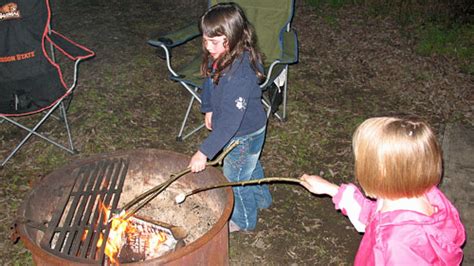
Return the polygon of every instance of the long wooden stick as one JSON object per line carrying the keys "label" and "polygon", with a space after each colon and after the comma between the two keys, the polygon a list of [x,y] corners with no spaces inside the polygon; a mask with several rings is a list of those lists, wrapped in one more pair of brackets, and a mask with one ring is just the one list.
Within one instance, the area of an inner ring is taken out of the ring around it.
{"label": "long wooden stick", "polygon": [[[123,219],[127,219],[130,217],[147,204],[156,197],[171,184],[179,178],[191,172],[191,170],[189,167],[177,173],[171,174],[168,180],[154,187],[139,195],[134,199],[123,206],[122,209],[117,212],[119,216]],[[228,146],[217,158],[213,160],[206,163],[206,167],[207,166],[221,165],[226,155],[234,148],[239,145],[239,141],[235,141]]]}
{"label": "long wooden stick", "polygon": [[229,186],[242,186],[259,184],[263,183],[282,182],[296,183],[301,184],[302,181],[300,179],[284,177],[267,177],[269,178],[264,178],[252,180],[233,182],[228,182],[209,186],[195,189],[189,192],[184,194],[185,193],[178,194],[175,199],[176,203],[180,204],[181,203],[189,196],[200,192],[212,189],[224,187]]}

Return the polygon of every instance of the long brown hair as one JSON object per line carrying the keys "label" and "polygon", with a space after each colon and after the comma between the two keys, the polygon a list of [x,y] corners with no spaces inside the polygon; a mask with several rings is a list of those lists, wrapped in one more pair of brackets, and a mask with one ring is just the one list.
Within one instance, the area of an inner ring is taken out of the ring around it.
{"label": "long brown hair", "polygon": [[[264,80],[264,75],[256,65],[261,62],[261,56],[257,48],[256,42],[256,37],[252,26],[247,19],[242,9],[236,3],[222,3],[214,5],[203,14],[200,21],[200,30],[203,35],[210,37],[225,36],[226,38],[224,45],[228,48],[226,53],[221,56],[212,63],[216,65],[212,76],[213,82],[217,84],[223,70],[230,66],[233,61],[245,51],[249,52],[251,67],[255,72],[260,81]],[[201,74],[206,77],[211,76],[212,70],[209,65],[210,55],[205,46],[204,37],[203,40],[203,58],[201,66]]]}

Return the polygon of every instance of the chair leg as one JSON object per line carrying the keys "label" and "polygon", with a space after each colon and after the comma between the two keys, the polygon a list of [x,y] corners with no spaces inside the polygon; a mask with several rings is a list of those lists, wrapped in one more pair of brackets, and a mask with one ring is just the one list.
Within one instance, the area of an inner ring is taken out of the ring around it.
{"label": "chair leg", "polygon": [[192,105],[193,105],[195,99],[192,95],[189,103],[183,120],[177,138],[178,141],[180,141],[184,140],[183,135],[184,130],[190,113],[192,109]]}
{"label": "chair leg", "polygon": [[267,108],[267,110],[266,114],[267,118],[269,118],[271,114],[271,106],[265,99],[261,99],[263,100],[261,101],[265,108]]}
{"label": "chair leg", "polygon": [[[283,121],[284,121],[284,117],[281,116],[278,112],[274,112],[272,113],[272,105],[275,99],[276,95],[272,96],[274,97],[269,98],[265,96],[262,99],[262,103],[267,110],[266,113],[268,119],[272,114],[278,119],[278,120]],[[284,97],[284,102],[285,100],[285,95]],[[286,90],[284,87],[283,90]],[[277,84],[274,85],[278,86]]]}
{"label": "chair leg", "polygon": [[192,95],[189,103],[183,120],[177,138],[176,136],[177,141],[182,141],[184,140],[204,127],[205,126],[204,122],[197,127],[192,130],[188,133],[183,136],[187,121],[191,112],[194,101],[196,101],[201,102],[197,93],[199,89],[200,88],[196,88],[192,89],[186,84],[182,83],[185,88],[189,91],[190,91]]}
{"label": "chair leg", "polygon": [[272,86],[276,86],[281,93],[282,97],[281,103],[277,106],[281,106],[281,110],[276,111],[273,107],[277,98],[276,93],[267,97],[267,96],[263,95],[262,100],[263,105],[267,109],[266,113],[268,118],[273,115],[282,122],[286,121],[287,96],[288,80],[288,70],[289,68],[287,64],[277,78],[273,80],[273,84],[269,85],[268,87]]}
{"label": "chair leg", "polygon": [[65,127],[67,132],[69,144],[70,150],[74,151],[73,152],[73,153],[77,153],[77,150],[75,150],[74,145],[72,140],[72,136],[70,130],[69,124],[68,122],[66,108],[63,102],[61,102],[60,107],[60,111],[62,115],[63,120],[65,124]]}
{"label": "chair leg", "polygon": [[284,120],[284,118],[277,112],[276,111],[273,115],[279,120],[283,122]]}
{"label": "chair leg", "polygon": [[287,99],[287,95],[288,77],[288,64],[285,68],[286,72],[286,77],[283,88],[283,93],[282,114],[282,118],[279,120],[286,121],[286,113]]}
{"label": "chair leg", "polygon": [[[59,102],[49,110],[35,126],[31,129],[23,125],[8,117],[1,117],[5,120],[20,128],[21,128],[29,132],[22,140],[12,151],[1,163],[2,168],[17,152],[26,142],[30,137],[34,135],[39,137],[58,147],[67,151],[73,154],[76,152],[72,148],[68,148],[49,138],[40,133],[36,132],[39,128],[61,103]],[[67,124],[68,136],[70,137],[69,128]],[[72,141],[70,138],[70,143],[72,143]]]}

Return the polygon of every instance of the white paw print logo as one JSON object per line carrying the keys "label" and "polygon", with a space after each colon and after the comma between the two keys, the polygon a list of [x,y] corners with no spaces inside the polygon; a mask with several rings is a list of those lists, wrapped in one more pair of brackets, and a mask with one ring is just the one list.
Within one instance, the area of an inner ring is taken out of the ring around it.
{"label": "white paw print logo", "polygon": [[246,102],[244,98],[240,97],[235,100],[236,104],[236,107],[240,110],[245,110],[246,108],[247,103]]}

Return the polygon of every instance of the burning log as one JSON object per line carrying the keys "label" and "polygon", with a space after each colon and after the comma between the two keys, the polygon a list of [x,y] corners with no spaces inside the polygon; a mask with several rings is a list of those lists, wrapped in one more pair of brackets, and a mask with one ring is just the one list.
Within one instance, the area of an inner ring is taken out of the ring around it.
{"label": "burning log", "polygon": [[105,265],[127,263],[142,261],[159,257],[171,251],[173,251],[185,245],[182,239],[185,236],[184,229],[161,223],[147,218],[133,216],[124,221],[113,220],[111,233],[117,228],[125,227],[118,237],[111,237],[110,233],[106,244],[105,253],[107,256],[104,263]]}

